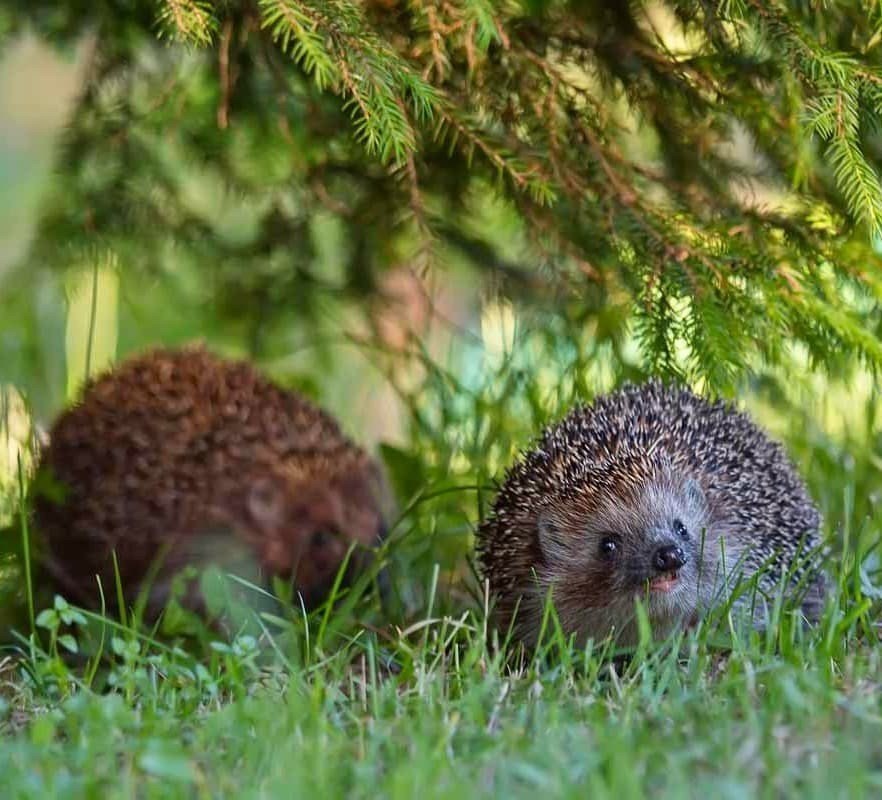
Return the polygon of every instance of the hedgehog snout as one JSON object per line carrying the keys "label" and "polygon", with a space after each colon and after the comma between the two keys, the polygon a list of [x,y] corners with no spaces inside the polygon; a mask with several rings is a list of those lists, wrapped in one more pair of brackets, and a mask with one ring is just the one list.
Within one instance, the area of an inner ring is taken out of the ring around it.
{"label": "hedgehog snout", "polygon": [[682,568],[687,563],[688,558],[682,547],[672,543],[663,545],[656,550],[653,556],[652,563],[658,573],[674,572]]}

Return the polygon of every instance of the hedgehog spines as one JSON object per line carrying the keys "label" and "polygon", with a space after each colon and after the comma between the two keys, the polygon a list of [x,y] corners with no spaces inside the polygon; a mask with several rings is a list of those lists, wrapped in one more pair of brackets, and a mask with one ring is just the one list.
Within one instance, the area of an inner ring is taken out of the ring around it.
{"label": "hedgehog spines", "polygon": [[[129,359],[86,383],[78,401],[57,418],[39,466],[68,491],[62,504],[40,496],[35,497],[36,527],[46,551],[45,566],[61,590],[78,602],[96,602],[95,574],[102,575],[108,588],[111,550],[116,550],[123,575],[134,591],[155,555],[170,542],[199,536],[202,531],[226,530],[254,547],[258,562],[266,552],[301,575],[310,560],[333,566],[333,547],[313,552],[302,539],[317,525],[340,529],[340,538],[353,538],[365,545],[373,543],[382,525],[385,486],[378,464],[346,436],[332,416],[297,393],[283,389],[246,362],[221,358],[201,347],[155,349]],[[277,493],[255,504],[255,486],[278,486]],[[323,498],[315,508],[302,500],[306,496]]]}
{"label": "hedgehog spines", "polygon": [[[663,515],[645,506],[648,488],[656,484],[670,487],[659,495],[668,518],[678,509],[690,514],[684,486],[693,480],[706,500],[707,520],[693,519],[694,526],[706,524],[720,547],[740,556],[745,573],[765,568],[762,584],[770,587],[792,568],[797,579],[802,571],[796,559],[802,549],[817,546],[820,515],[782,447],[761,431],[747,415],[723,400],[706,400],[679,386],[652,380],[640,385],[629,384],[586,405],[578,405],[559,421],[547,427],[533,444],[507,471],[488,517],[479,525],[477,549],[481,571],[497,601],[501,623],[507,626],[515,604],[526,605],[528,617],[535,574],[575,608],[574,592],[561,585],[559,573],[567,573],[567,564],[550,565],[538,539],[537,518],[548,507],[569,526],[573,550],[584,563],[579,573],[574,564],[569,574],[571,584],[596,566],[587,554],[578,549],[580,540],[591,541],[598,520],[616,519],[632,539],[643,536],[638,520],[658,538]],[[622,508],[632,513],[633,519],[622,521]],[[611,595],[607,600],[614,605],[620,598]],[[630,585],[623,577],[619,591]]]}

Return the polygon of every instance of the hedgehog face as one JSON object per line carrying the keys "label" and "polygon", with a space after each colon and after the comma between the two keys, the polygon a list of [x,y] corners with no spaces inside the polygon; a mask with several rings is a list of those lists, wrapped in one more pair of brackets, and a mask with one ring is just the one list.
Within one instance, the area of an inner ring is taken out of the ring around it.
{"label": "hedgehog face", "polygon": [[615,631],[620,641],[634,638],[635,599],[640,598],[645,604],[655,631],[663,634],[679,622],[692,620],[712,593],[715,567],[710,541],[713,536],[708,508],[701,487],[692,479],[679,481],[667,474],[658,476],[612,501],[594,505],[577,496],[565,504],[552,506],[539,515],[537,529],[544,566],[537,571],[542,589],[550,588],[563,628],[581,639],[602,638]]}
{"label": "hedgehog face", "polygon": [[[314,479],[291,482],[280,479],[264,478],[257,481],[250,487],[247,499],[248,522],[257,532],[256,542],[261,563],[267,573],[291,581],[308,607],[324,595],[336,576],[352,544],[370,546],[376,543],[382,524],[380,517],[369,497],[360,497],[357,478],[322,481]],[[364,548],[357,547],[350,563],[354,569],[364,565]]]}

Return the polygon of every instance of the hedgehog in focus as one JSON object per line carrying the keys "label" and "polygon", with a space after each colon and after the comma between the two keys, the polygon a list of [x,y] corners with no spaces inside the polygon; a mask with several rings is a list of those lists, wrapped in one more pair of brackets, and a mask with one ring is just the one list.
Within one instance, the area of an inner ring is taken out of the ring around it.
{"label": "hedgehog in focus", "polygon": [[[127,602],[132,602],[150,576],[147,613],[154,617],[167,602],[173,575],[185,566],[228,565],[243,553],[264,580],[276,576],[291,582],[308,607],[321,602],[353,543],[350,575],[364,565],[384,532],[386,486],[378,464],[343,434],[335,419],[299,395],[276,386],[245,362],[222,359],[200,347],[155,350],[131,359],[86,385],[80,401],[55,421],[39,465],[34,502],[35,523],[44,568],[53,587],[69,599],[91,608],[99,605],[98,576],[109,604],[115,597],[114,552]],[[198,598],[188,593],[184,603],[202,611]]]}
{"label": "hedgehog in focus", "polygon": [[543,433],[535,447],[508,471],[488,516],[478,528],[477,543],[480,572],[489,585],[497,629],[532,647],[537,641],[546,600],[550,595],[563,630],[579,643],[612,635],[620,645],[636,642],[635,599],[643,599],[655,635],[664,636],[679,625],[692,625],[739,581],[756,577],[757,591],[744,593],[735,606],[746,607],[753,624],[762,625],[768,598],[781,591],[802,592],[801,609],[808,620],[816,620],[824,601],[825,583],[818,562],[820,514],[781,446],[768,438],[748,417],[722,401],[710,402],[683,388],[653,380],[641,385],[628,385],[575,410]]}

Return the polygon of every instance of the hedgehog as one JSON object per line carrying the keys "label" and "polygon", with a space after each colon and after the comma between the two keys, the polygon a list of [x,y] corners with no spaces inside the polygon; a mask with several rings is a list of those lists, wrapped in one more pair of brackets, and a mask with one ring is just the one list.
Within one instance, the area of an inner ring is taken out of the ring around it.
{"label": "hedgehog", "polygon": [[[136,356],[86,384],[80,400],[55,420],[39,462],[33,503],[35,527],[47,581],[61,594],[84,607],[98,607],[100,578],[104,601],[113,606],[117,573],[129,604],[145,589],[148,616],[156,616],[167,603],[174,576],[187,566],[223,565],[245,554],[268,584],[274,576],[290,583],[308,608],[321,603],[348,554],[349,578],[369,561],[371,549],[383,539],[389,499],[380,465],[345,436],[336,420],[297,393],[278,387],[245,361],[222,359],[200,346],[155,350]],[[205,611],[191,591],[184,604]]]}
{"label": "hedgehog", "polygon": [[563,632],[579,643],[611,637],[618,645],[632,645],[638,640],[637,599],[645,603],[653,635],[662,637],[679,628],[695,625],[710,608],[731,596],[736,609],[746,609],[749,623],[761,626],[776,592],[795,595],[807,620],[818,620],[826,585],[819,564],[820,514],[781,445],[771,440],[748,416],[723,400],[706,400],[684,387],[654,379],[639,385],[630,384],[571,411],[565,418],[545,430],[534,447],[508,470],[491,508],[477,530],[478,565],[494,603],[496,629],[529,647],[536,646],[547,601],[550,597]]}

